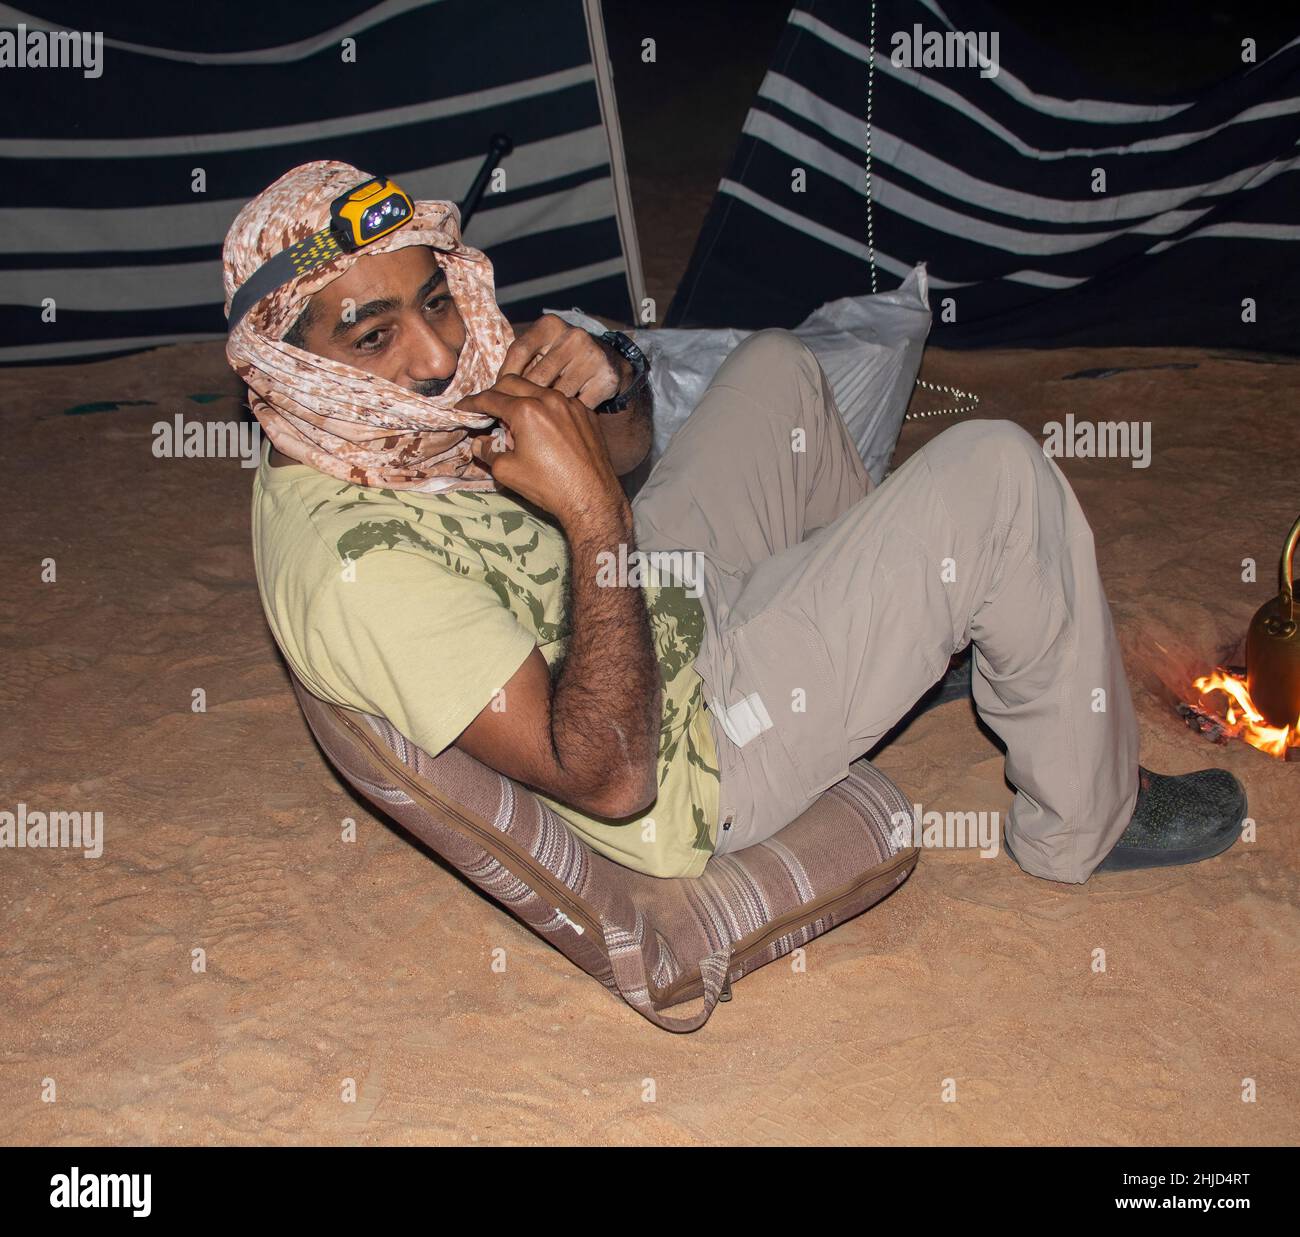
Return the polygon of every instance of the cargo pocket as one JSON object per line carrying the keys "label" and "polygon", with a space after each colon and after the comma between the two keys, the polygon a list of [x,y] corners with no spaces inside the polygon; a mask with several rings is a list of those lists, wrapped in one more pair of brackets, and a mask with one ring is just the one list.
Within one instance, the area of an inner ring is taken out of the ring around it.
{"label": "cargo pocket", "polygon": [[824,642],[810,620],[800,612],[784,609],[764,612],[729,632],[735,659],[727,719],[720,719],[735,743],[742,743],[731,730],[762,739],[765,746],[779,740],[791,771],[809,803],[848,774],[848,762],[842,702]]}

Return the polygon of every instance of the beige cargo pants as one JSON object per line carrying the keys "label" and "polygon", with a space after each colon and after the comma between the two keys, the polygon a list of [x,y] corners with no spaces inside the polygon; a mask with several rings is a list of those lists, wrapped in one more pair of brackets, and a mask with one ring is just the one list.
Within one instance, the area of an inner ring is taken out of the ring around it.
{"label": "beige cargo pants", "polygon": [[1134,709],[1084,513],[1062,472],[1027,432],[1007,420],[960,421],[930,441],[878,486],[872,487],[814,355],[790,332],[770,329],[749,337],[731,354],[633,502],[636,534],[641,550],[693,550],[701,572],[706,634],[696,663],[711,711],[721,774],[718,854],[762,842],[797,816],[879,740],[946,671],[951,654],[974,642],[973,697],[980,716],[1006,745],[1005,775],[1017,791],[1006,825],[1007,840],[1024,871],[1071,884],[1085,881],[1127,826],[1137,797],[1137,729]]}

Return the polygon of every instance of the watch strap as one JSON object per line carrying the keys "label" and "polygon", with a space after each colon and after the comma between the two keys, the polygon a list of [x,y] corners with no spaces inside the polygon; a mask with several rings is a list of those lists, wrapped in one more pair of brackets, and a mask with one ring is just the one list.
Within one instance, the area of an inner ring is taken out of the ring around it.
{"label": "watch strap", "polygon": [[607,414],[625,411],[631,404],[642,388],[648,385],[648,368],[638,374],[624,391],[597,405],[594,410],[598,414]]}
{"label": "watch strap", "polygon": [[610,330],[598,337],[627,360],[633,368],[634,377],[627,389],[596,406],[595,411],[600,414],[623,412],[648,382],[650,363],[644,352],[624,333]]}

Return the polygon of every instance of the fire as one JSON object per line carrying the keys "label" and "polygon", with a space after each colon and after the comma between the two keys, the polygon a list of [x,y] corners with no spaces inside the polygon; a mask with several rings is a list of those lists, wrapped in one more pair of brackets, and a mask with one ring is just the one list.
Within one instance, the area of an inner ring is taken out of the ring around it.
{"label": "fire", "polygon": [[1239,737],[1269,755],[1281,759],[1287,759],[1287,749],[1293,747],[1300,748],[1300,715],[1293,725],[1277,727],[1269,725],[1252,703],[1245,679],[1219,668],[1211,673],[1194,679],[1193,686],[1203,695],[1222,690],[1229,698],[1225,715],[1228,733],[1233,737]]}

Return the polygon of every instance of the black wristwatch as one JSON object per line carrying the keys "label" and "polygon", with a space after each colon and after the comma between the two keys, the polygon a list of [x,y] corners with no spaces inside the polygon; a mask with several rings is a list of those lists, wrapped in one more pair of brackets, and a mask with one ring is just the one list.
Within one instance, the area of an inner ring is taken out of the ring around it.
{"label": "black wristwatch", "polygon": [[598,337],[625,358],[633,366],[634,378],[626,390],[597,405],[594,411],[600,414],[623,412],[631,403],[642,387],[648,383],[649,361],[644,352],[624,333],[617,331],[608,331]]}

